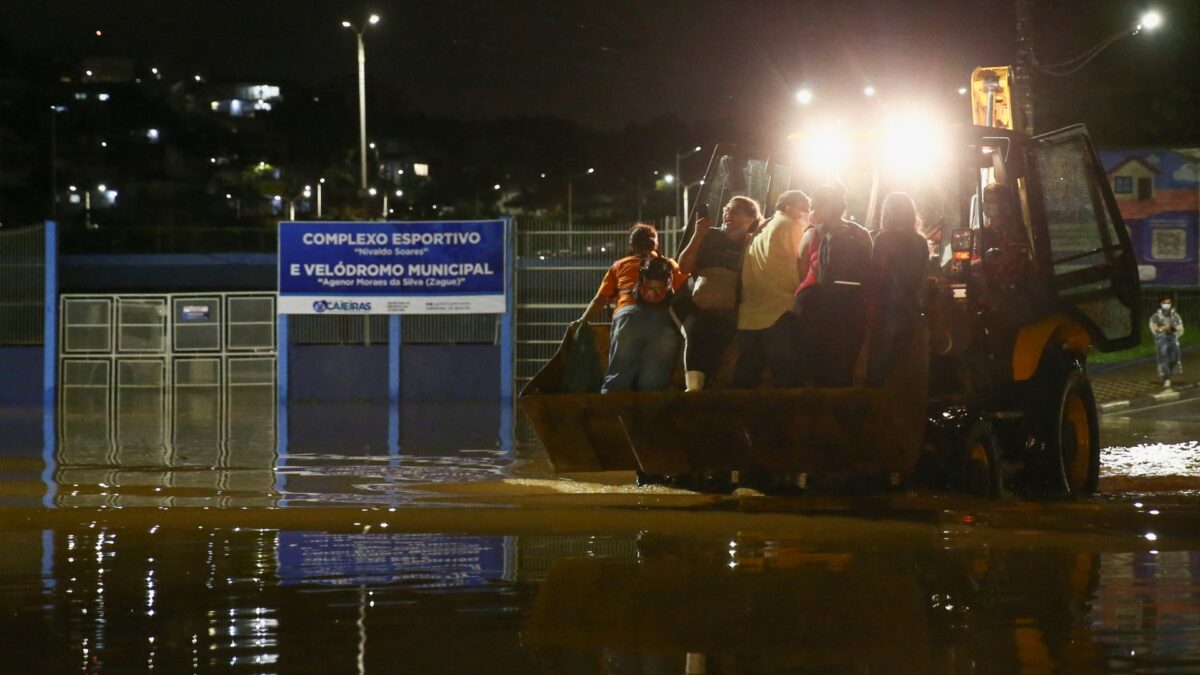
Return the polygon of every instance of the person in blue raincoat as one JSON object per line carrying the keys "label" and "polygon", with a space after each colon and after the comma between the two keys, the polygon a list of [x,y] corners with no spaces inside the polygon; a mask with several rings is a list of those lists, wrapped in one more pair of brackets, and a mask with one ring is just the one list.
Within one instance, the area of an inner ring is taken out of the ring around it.
{"label": "person in blue raincoat", "polygon": [[1184,324],[1182,318],[1174,309],[1171,297],[1167,296],[1161,299],[1159,309],[1152,314],[1148,325],[1154,338],[1159,376],[1163,381],[1163,388],[1171,387],[1171,377],[1182,372],[1179,341],[1184,332]]}

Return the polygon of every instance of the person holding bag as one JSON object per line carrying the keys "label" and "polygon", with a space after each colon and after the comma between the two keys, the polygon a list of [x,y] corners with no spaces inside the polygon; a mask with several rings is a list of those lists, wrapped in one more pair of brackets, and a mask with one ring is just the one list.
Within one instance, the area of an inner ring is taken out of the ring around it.
{"label": "person holding bag", "polygon": [[689,281],[691,290],[690,305],[682,322],[685,337],[684,358],[687,391],[699,391],[715,376],[724,355],[737,333],[737,310],[742,260],[752,236],[763,221],[759,204],[748,197],[735,195],[723,209],[723,222],[721,228],[713,228],[711,220],[705,216],[698,220],[692,237],[679,257],[680,272],[691,275]]}
{"label": "person holding bag", "polygon": [[686,281],[675,262],[659,254],[657,230],[651,225],[638,223],[630,229],[628,255],[615,261],[607,271],[595,296],[575,325],[586,323],[605,306],[615,304],[612,319],[608,366],[601,388],[602,394],[634,389],[638,391],[660,391],[668,387],[678,354],[679,334],[669,314],[671,295]]}

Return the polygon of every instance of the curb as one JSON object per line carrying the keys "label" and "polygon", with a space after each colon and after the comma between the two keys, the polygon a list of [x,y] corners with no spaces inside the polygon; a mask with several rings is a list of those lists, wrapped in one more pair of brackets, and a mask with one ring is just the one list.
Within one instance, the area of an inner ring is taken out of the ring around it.
{"label": "curb", "polygon": [[1101,415],[1105,415],[1120,411],[1129,411],[1153,405],[1175,401],[1183,398],[1183,393],[1195,390],[1200,387],[1200,383],[1191,383],[1132,399],[1111,401],[1099,404],[1098,408]]}

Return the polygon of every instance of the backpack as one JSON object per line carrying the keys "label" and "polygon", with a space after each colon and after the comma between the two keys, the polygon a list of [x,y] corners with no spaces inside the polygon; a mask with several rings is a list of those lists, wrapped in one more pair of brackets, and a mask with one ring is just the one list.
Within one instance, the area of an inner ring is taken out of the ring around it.
{"label": "backpack", "polygon": [[[638,273],[638,279],[631,294],[639,304],[658,304],[669,300],[673,293],[672,288],[673,267],[668,260],[660,256],[650,255],[642,258]],[[666,293],[658,294],[653,293],[651,287],[653,282],[659,282],[665,285]]]}
{"label": "backpack", "polygon": [[854,223],[838,222],[819,226],[818,233],[821,237],[817,275],[818,282],[822,287],[851,286],[864,287],[868,281],[872,267],[872,244],[870,235],[866,230]]}

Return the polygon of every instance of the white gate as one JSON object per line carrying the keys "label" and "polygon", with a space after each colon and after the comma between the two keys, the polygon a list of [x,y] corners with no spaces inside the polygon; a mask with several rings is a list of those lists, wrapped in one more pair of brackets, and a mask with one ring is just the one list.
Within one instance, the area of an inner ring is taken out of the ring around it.
{"label": "white gate", "polygon": [[76,450],[101,462],[118,448],[231,447],[236,446],[273,447],[275,435],[276,356],[275,295],[258,293],[215,293],[209,294],[101,295],[63,295],[60,299],[60,413],[59,418],[60,450]]}

